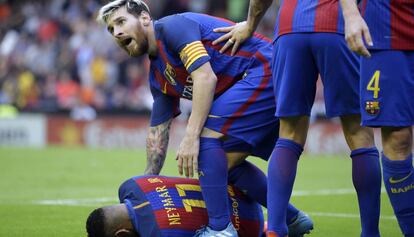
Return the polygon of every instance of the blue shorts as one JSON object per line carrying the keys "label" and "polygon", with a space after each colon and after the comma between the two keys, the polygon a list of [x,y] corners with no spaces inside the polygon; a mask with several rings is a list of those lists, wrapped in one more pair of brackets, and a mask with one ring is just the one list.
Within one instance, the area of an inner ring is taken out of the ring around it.
{"label": "blue shorts", "polygon": [[386,126],[395,127],[405,127],[414,125],[414,51],[378,50],[371,50],[371,58],[361,57],[361,84],[360,84],[362,124],[365,126],[380,127]]}
{"label": "blue shorts", "polygon": [[278,136],[279,123],[278,119],[274,117],[275,109],[275,102],[273,92],[273,85],[271,77],[270,60],[270,51],[266,63],[260,63],[256,62],[256,65],[251,65],[250,69],[246,72],[245,78],[237,82],[230,88],[213,102],[211,110],[205,125],[205,127],[229,136],[230,138],[224,142],[224,147],[226,151],[240,151],[247,152],[266,160],[268,159],[273,149]]}
{"label": "blue shorts", "polygon": [[324,85],[324,94],[326,113],[328,117],[356,114],[360,114],[359,101],[359,64],[358,57],[348,49],[343,35],[334,33],[293,33],[281,36],[275,41],[273,51],[273,73],[274,87],[277,104],[276,116],[281,117],[301,116],[305,115],[309,116],[314,102],[316,90],[316,84],[319,73]]}

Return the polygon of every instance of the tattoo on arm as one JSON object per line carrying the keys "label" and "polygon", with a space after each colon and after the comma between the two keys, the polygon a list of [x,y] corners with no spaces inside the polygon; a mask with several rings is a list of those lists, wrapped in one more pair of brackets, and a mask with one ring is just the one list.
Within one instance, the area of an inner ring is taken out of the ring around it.
{"label": "tattoo on arm", "polygon": [[146,143],[147,161],[147,165],[145,170],[145,174],[153,174],[157,175],[160,173],[164,163],[168,146],[169,136],[169,132],[172,119],[168,120],[168,121],[154,127],[150,127],[148,133]]}

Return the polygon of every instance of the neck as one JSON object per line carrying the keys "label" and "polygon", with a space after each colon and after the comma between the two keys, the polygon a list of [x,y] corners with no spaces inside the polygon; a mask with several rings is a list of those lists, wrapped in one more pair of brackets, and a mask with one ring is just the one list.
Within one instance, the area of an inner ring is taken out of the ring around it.
{"label": "neck", "polygon": [[154,23],[153,25],[152,23],[148,29],[148,45],[149,43],[148,50],[148,55],[151,57],[156,57],[158,53],[157,44],[154,27]]}

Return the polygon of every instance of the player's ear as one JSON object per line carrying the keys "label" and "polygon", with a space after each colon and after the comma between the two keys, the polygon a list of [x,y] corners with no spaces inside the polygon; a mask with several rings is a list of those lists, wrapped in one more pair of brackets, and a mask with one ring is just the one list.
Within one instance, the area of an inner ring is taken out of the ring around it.
{"label": "player's ear", "polygon": [[142,11],[140,15],[140,17],[142,20],[142,24],[145,26],[149,26],[151,23],[151,17],[149,13],[144,11]]}
{"label": "player's ear", "polygon": [[115,235],[117,237],[130,237],[137,236],[129,230],[125,229],[121,229],[117,231],[116,230]]}

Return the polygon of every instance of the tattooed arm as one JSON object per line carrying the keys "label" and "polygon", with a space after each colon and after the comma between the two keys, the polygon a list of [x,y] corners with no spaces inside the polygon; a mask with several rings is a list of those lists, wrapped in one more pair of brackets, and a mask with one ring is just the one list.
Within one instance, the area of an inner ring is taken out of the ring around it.
{"label": "tattooed arm", "polygon": [[171,119],[161,124],[150,128],[149,129],[146,143],[147,161],[147,165],[145,171],[145,175],[152,174],[158,175],[160,173],[164,163],[168,146],[169,136],[169,132],[172,119]]}

